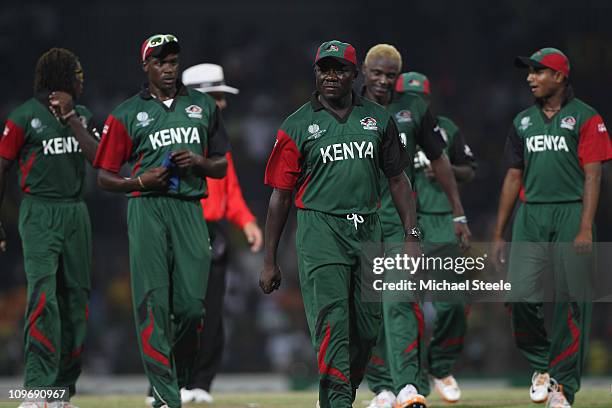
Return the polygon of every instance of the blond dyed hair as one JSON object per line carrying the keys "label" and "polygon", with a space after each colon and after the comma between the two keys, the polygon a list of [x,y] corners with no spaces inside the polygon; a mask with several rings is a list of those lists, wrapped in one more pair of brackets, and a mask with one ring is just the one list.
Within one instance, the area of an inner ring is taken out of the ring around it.
{"label": "blond dyed hair", "polygon": [[401,55],[397,49],[393,45],[387,44],[377,44],[368,50],[364,61],[364,65],[368,65],[370,61],[376,58],[387,58],[392,60],[398,63],[398,67],[400,72],[402,67],[402,59]]}

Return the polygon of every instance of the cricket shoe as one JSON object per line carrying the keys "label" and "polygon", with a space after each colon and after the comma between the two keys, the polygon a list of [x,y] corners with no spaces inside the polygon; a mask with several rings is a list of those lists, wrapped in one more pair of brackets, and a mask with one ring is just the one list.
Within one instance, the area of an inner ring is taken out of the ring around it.
{"label": "cricket shoe", "polygon": [[24,401],[17,407],[20,408],[44,408],[48,406],[46,402],[38,402]]}
{"label": "cricket shoe", "polygon": [[413,385],[409,384],[404,387],[398,394],[395,401],[394,408],[427,408],[425,396],[419,394],[417,390]]}
{"label": "cricket shoe", "polygon": [[530,397],[533,402],[537,403],[541,403],[545,402],[548,398],[549,394],[549,388],[551,383],[549,373],[540,373],[536,371],[533,373],[532,380],[532,385],[530,389]]}
{"label": "cricket shoe", "polygon": [[180,393],[181,403],[184,404],[194,401],[194,395],[192,391],[187,389],[183,387],[183,388],[180,389]]}
{"label": "cricket shoe", "polygon": [[396,400],[396,398],[393,392],[387,390],[383,390],[373,398],[367,408],[394,408],[394,404]]}
{"label": "cricket shoe", "polygon": [[187,391],[191,393],[192,397],[191,401],[192,401],[199,404],[200,403],[213,403],[214,399],[210,393],[203,389],[199,388],[193,388],[195,389],[187,390]]}
{"label": "cricket shoe", "polygon": [[152,406],[154,402],[155,398],[151,396],[147,396],[144,401],[147,406]]}
{"label": "cricket shoe", "polygon": [[79,408],[69,402],[63,401],[52,401],[54,402],[50,402],[44,407],[49,408]]}
{"label": "cricket shoe", "polygon": [[458,402],[461,396],[461,391],[455,379],[451,374],[443,378],[433,378],[434,387],[440,396],[445,402],[452,403]]}
{"label": "cricket shoe", "polygon": [[570,404],[567,400],[563,393],[563,386],[557,383],[557,381],[551,378],[550,381],[550,391],[548,395],[548,400],[545,408],[571,408]]}

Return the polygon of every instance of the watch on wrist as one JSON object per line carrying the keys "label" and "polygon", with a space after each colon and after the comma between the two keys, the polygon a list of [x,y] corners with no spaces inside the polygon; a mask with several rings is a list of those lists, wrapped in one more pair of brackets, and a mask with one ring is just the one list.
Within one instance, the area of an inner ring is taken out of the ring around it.
{"label": "watch on wrist", "polygon": [[416,239],[420,242],[422,238],[422,234],[419,228],[417,227],[412,227],[412,228],[405,230],[405,237],[411,237]]}

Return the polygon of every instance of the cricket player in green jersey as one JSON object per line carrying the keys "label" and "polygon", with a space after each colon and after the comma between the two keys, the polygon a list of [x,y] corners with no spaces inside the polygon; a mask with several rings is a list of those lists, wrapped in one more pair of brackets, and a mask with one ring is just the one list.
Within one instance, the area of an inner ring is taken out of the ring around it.
{"label": "cricket player in green jersey", "polygon": [[350,44],[336,41],[322,43],[316,54],[314,68],[316,90],[309,101],[285,120],[280,129],[266,168],[265,183],[274,188],[270,200],[265,232],[265,259],[259,285],[266,294],[280,287],[281,272],[277,264],[277,249],[290,207],[292,191],[297,190],[295,198],[298,227],[296,241],[301,289],[312,341],[317,357],[319,373],[319,401],[322,408],[350,408],[352,404],[380,327],[380,302],[364,301],[361,282],[372,270],[361,270],[361,262],[372,264],[372,258],[361,259],[363,244],[378,242],[379,252],[382,256],[382,230],[377,211],[381,193],[381,170],[388,179],[389,191],[403,225],[401,239],[409,257],[420,254],[418,230],[410,183],[403,170],[409,163],[401,144],[396,124],[389,113],[382,107],[356,94],[351,88],[358,73],[356,51]]}
{"label": "cricket player in green jersey", "polygon": [[[222,178],[226,173],[228,142],[222,126],[220,113],[212,97],[185,87],[179,82],[179,42],[172,34],[156,34],[143,41],[140,57],[149,81],[141,92],[119,105],[107,119],[94,165],[99,168],[98,183],[105,190],[128,193],[128,225],[132,294],[138,339],[145,370],[152,388],[155,407],[177,408],[181,406],[179,388],[187,385],[199,342],[198,338],[204,311],[204,298],[211,259],[209,236],[200,201],[206,193],[205,177]],[[123,178],[118,173],[126,161],[131,166],[131,177]]]}
{"label": "cricket player in green jersey", "polygon": [[[402,142],[402,149],[410,156],[410,164],[403,170],[414,181],[413,161],[419,144],[430,160],[437,181],[449,200],[454,218],[454,233],[464,245],[468,245],[470,234],[450,162],[443,152],[445,143],[426,102],[421,96],[413,93],[395,93],[394,87],[401,71],[402,59],[396,48],[387,44],[378,44],[368,51],[362,70],[364,75],[364,95],[385,107],[397,122]],[[424,322],[422,310],[416,297],[408,293],[404,299],[383,295],[383,325],[367,369],[367,379],[370,387],[376,394],[369,407],[418,407],[426,405],[425,395],[429,394],[429,383],[423,371],[426,358],[424,343]],[[396,210],[382,180],[383,192],[381,207],[378,212],[382,222],[384,239],[387,244],[387,256],[393,255],[395,243],[401,242],[403,230]],[[399,273],[393,271],[387,274],[386,279],[393,280],[400,279]]]}
{"label": "cricket player in green jersey", "polygon": [[[452,373],[453,367],[463,348],[469,310],[468,300],[453,292],[448,300],[434,300],[433,305],[436,311],[433,333],[428,349],[427,356],[429,371],[433,378],[434,388],[445,401],[453,403],[460,399],[461,391]],[[415,172],[414,187],[417,193],[417,211],[420,228],[423,234],[425,256],[456,257],[461,255],[457,239],[454,233],[452,209],[445,194],[437,182],[429,160],[423,151],[419,148],[414,160]],[[451,163],[454,176],[458,183],[466,183],[474,178],[476,165],[472,152],[455,123],[447,117],[437,116],[436,118],[442,137],[446,143],[445,152]],[[429,80],[423,73],[409,72],[401,75],[396,84],[396,92],[409,92],[419,94],[429,103],[431,89]],[[452,281],[461,281],[461,276],[453,272],[437,271],[441,279]]]}
{"label": "cricket player in green jersey", "polygon": [[[527,82],[535,99],[535,104],[517,115],[509,132],[505,152],[509,165],[502,188],[494,237],[494,256],[499,263],[505,263],[503,233],[518,196],[522,202],[514,219],[512,237],[513,243],[531,243],[528,248],[523,244],[513,245],[510,253],[508,277],[512,284],[513,296],[511,307],[514,337],[518,347],[534,369],[530,396],[533,402],[547,402],[547,408],[569,408],[579,387],[587,349],[592,311],[592,304],[583,291],[590,276],[592,247],[595,237],[593,222],[599,199],[602,163],[612,158],[612,144],[602,117],[590,106],[575,97],[569,81],[570,67],[568,58],[556,48],[543,48],[529,57],[517,57],[516,66],[528,68]],[[550,338],[545,329],[543,307],[539,278],[551,267],[553,279],[554,289],[555,294],[554,313]],[[564,244],[574,247],[569,251]]]}
{"label": "cricket player in green jersey", "polygon": [[[83,199],[85,171],[85,158],[92,163],[97,146],[97,132],[92,125],[91,114],[85,106],[73,104],[83,91],[83,71],[77,56],[67,49],[52,48],[39,58],[35,71],[34,96],[13,111],[8,117],[3,134],[0,138],[0,200],[1,204],[8,171],[14,161],[19,163],[19,183],[24,195],[20,206],[19,229],[22,240],[27,287],[27,306],[25,319],[24,342],[25,361],[24,388],[63,387],[69,392],[59,401],[52,402],[57,407],[73,407],[68,401],[76,392],[76,383],[81,371],[82,355],[86,334],[91,267],[91,228],[88,211]],[[5,251],[6,240],[0,230],[0,250]],[[36,407],[35,402],[23,402],[21,408]]]}

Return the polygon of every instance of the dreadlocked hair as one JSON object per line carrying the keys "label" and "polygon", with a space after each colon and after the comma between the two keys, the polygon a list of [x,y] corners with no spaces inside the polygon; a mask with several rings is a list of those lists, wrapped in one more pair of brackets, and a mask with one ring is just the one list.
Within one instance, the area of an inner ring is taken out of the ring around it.
{"label": "dreadlocked hair", "polygon": [[34,91],[36,93],[47,91],[64,91],[76,98],[75,79],[75,72],[78,67],[78,58],[74,53],[66,49],[60,48],[51,48],[38,59],[35,70]]}
{"label": "dreadlocked hair", "polygon": [[367,65],[372,59],[380,57],[387,58],[391,59],[397,63],[401,73],[402,59],[401,55],[397,49],[393,45],[385,44],[378,44],[370,48],[365,57],[364,64]]}

